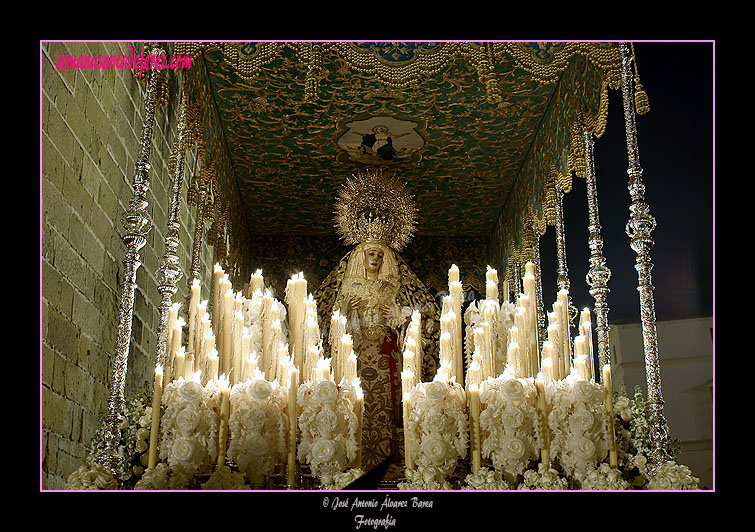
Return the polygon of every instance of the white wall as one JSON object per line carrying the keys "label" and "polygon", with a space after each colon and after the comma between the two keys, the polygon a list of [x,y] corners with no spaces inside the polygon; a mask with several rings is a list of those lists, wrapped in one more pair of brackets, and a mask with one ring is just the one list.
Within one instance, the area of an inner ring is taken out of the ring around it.
{"label": "white wall", "polygon": [[[671,438],[680,440],[682,449],[679,462],[689,467],[695,476],[699,478],[702,486],[713,489],[713,319],[709,318],[656,322],[661,375],[662,396],[664,401],[664,416],[668,422]],[[610,324],[609,345],[611,353],[612,376],[615,390],[623,383],[629,397],[633,396],[635,385],[641,385],[645,399],[647,394],[644,353],[641,323],[627,324]]]}

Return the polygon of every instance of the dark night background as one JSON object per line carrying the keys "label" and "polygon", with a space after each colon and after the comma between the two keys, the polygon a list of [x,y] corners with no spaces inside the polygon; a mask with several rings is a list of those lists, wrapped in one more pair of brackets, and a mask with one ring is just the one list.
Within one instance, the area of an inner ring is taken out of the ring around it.
{"label": "dark night background", "polygon": [[[712,42],[635,42],[635,51],[640,80],[649,97],[650,112],[636,117],[640,164],[645,185],[645,200],[658,224],[651,235],[655,242],[651,252],[656,321],[713,316],[714,218],[714,59]],[[640,322],[636,253],[631,249],[625,227],[629,219],[628,162],[621,90],[611,90],[606,133],[595,141],[594,153],[599,215],[604,243],[603,255],[612,274],[608,284],[608,324]],[[574,178],[572,192],[564,196],[566,255],[572,300],[578,309],[595,307],[585,277],[589,269],[588,216],[585,179]],[[556,296],[556,272],[555,231],[550,226],[540,242],[544,306],[549,310]]]}

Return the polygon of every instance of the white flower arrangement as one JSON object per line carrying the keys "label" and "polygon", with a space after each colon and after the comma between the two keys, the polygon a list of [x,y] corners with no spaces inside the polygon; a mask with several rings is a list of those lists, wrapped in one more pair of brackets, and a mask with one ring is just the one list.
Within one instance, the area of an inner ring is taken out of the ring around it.
{"label": "white flower arrangement", "polygon": [[[636,385],[634,397],[629,400],[622,384],[618,392],[614,393],[615,432],[617,447],[618,465],[624,476],[635,488],[648,489],[648,480],[652,475],[651,465],[648,458],[651,454],[649,410],[643,397],[641,388]],[[671,461],[676,461],[680,447],[678,440],[670,440],[667,450],[670,455]]]}
{"label": "white flower arrangement", "polygon": [[145,390],[137,390],[128,397],[124,403],[120,426],[120,438],[117,449],[119,460],[119,466],[114,476],[108,469],[96,463],[94,457],[99,455],[102,450],[103,434],[108,428],[103,420],[100,428],[90,444],[90,451],[85,464],[71,475],[67,481],[66,489],[74,490],[97,489],[109,490],[114,489],[131,489],[139,479],[148,463],[148,445],[150,434],[152,407],[146,405],[148,394]]}
{"label": "white flower arrangement", "polygon": [[445,478],[445,473],[440,468],[432,466],[424,466],[420,465],[413,469],[405,469],[405,481],[399,482],[397,486],[399,490],[417,491],[424,490],[430,491],[451,490],[452,488],[450,484]]}
{"label": "white flower arrangement", "polygon": [[561,476],[557,470],[550,468],[545,464],[539,462],[537,471],[530,469],[526,470],[523,475],[523,482],[517,486],[517,490],[551,490],[560,491],[569,489],[569,483],[567,479]]}
{"label": "white flower arrangement", "polygon": [[287,405],[288,401],[286,390],[279,386],[277,381],[271,382],[264,379],[258,371],[255,376],[235,385],[231,390],[230,401],[232,413],[229,418],[230,440],[227,457],[237,465],[241,473],[254,484],[259,484],[274,471],[276,465],[286,458],[288,429]]}
{"label": "white flower arrangement", "polygon": [[477,472],[468,474],[465,479],[465,483],[461,489],[464,490],[479,490],[494,491],[507,490],[511,489],[508,483],[503,479],[502,475],[499,471],[485,467],[480,467]]}
{"label": "white flower arrangement", "polygon": [[166,490],[171,489],[170,474],[169,466],[164,462],[158,462],[155,467],[146,470],[137,483],[134,489],[137,490]]}
{"label": "white flower arrangement", "polygon": [[548,425],[552,433],[551,456],[558,459],[561,466],[566,474],[581,482],[608,454],[608,421],[605,412],[603,387],[593,381],[582,380],[573,374],[565,379],[549,383],[546,388],[546,401],[552,405],[548,420]]}
{"label": "white flower arrangement", "polygon": [[439,379],[428,382],[418,383],[409,394],[409,417],[408,424],[410,451],[419,470],[425,475],[433,475],[438,483],[452,474],[459,460],[466,456],[468,444],[468,419],[466,409],[466,395],[464,389],[453,380],[449,382]]}
{"label": "white flower arrangement", "polygon": [[333,475],[331,483],[324,486],[326,490],[342,490],[357,479],[363,476],[365,472],[360,468],[351,468],[346,471]]}
{"label": "white flower arrangement", "polygon": [[647,490],[695,490],[699,489],[699,479],[693,476],[690,469],[686,466],[680,465],[673,461],[668,461],[653,472],[647,486]]}
{"label": "white flower arrangement", "polygon": [[493,465],[508,481],[513,482],[517,476],[523,473],[531,459],[536,459],[542,446],[539,419],[537,409],[537,391],[532,378],[520,379],[506,372],[497,378],[489,378],[482,383],[480,396],[481,410],[480,416],[481,442],[481,453],[483,457],[491,458]]}
{"label": "white flower arrangement", "polygon": [[250,490],[251,488],[246,484],[244,474],[232,471],[228,465],[224,465],[217,468],[206,482],[201,485],[201,490]]}
{"label": "white flower arrangement", "polygon": [[297,401],[301,411],[299,418],[299,427],[301,431],[301,441],[297,453],[298,461],[310,464],[312,473],[319,479],[322,485],[330,485],[337,481],[337,475],[345,470],[347,466],[357,455],[360,443],[357,439],[358,422],[353,410],[356,394],[354,388],[344,380],[340,386],[329,380],[317,380],[312,382],[308,381],[299,386],[297,397]]}
{"label": "white flower arrangement", "polygon": [[90,455],[86,465],[82,465],[73,473],[68,477],[66,485],[66,489],[71,490],[118,490],[118,484],[115,478],[109,470],[104,466],[95,462]]}
{"label": "white flower arrangement", "polygon": [[189,486],[195,476],[210,475],[217,458],[219,418],[219,389],[215,381],[209,381],[205,387],[195,380],[185,380],[180,377],[166,386],[162,399],[165,410],[161,420],[162,436],[159,451],[159,458],[166,461],[170,468],[171,482],[175,490],[182,486]]}
{"label": "white flower arrangement", "polygon": [[586,475],[581,484],[582,490],[610,490],[615,491],[632,489],[631,484],[623,478],[620,470],[611,467],[606,463],[602,463],[595,469]]}

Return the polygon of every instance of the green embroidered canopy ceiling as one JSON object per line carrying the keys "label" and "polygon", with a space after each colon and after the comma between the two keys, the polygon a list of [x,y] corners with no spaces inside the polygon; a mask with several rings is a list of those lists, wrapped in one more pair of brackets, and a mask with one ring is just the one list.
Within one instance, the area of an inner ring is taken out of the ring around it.
{"label": "green embroidered canopy ceiling", "polygon": [[233,179],[228,190],[238,189],[238,201],[250,234],[311,235],[333,233],[333,200],[345,179],[364,166],[386,166],[405,182],[419,205],[418,235],[511,236],[503,247],[520,244],[523,220],[531,215],[545,225],[551,201],[549,191],[555,178],[568,192],[576,158],[571,139],[575,125],[582,123],[599,136],[605,121],[605,91],[619,69],[618,48],[613,44],[559,43],[417,43],[278,42],[272,43],[178,43],[177,50],[196,57],[191,72],[196,86],[203,85],[202,97],[215,109],[214,135],[228,152],[215,158],[226,160],[222,179]]}

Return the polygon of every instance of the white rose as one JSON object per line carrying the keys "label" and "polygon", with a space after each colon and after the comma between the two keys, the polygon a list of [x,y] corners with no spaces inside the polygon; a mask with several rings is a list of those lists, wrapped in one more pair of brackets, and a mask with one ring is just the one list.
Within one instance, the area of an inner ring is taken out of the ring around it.
{"label": "white rose", "polygon": [[422,451],[429,460],[434,464],[439,464],[444,461],[448,452],[448,448],[446,442],[441,438],[433,436],[428,436],[423,439],[421,446]]}
{"label": "white rose", "polygon": [[324,380],[317,384],[315,391],[315,396],[320,403],[325,404],[330,404],[334,403],[338,395],[338,389],[335,383],[328,380]]}
{"label": "white rose", "polygon": [[622,396],[617,399],[614,405],[615,410],[620,411],[618,410],[623,410],[629,407],[630,403],[628,398]]}
{"label": "white rose", "polygon": [[249,409],[244,415],[242,419],[242,423],[247,430],[251,432],[259,432],[263,427],[266,420],[265,413],[257,409]]}
{"label": "white rose", "polygon": [[333,441],[323,438],[319,438],[312,444],[311,453],[314,461],[321,462],[329,462],[335,455],[336,451],[336,447]]}
{"label": "white rose", "polygon": [[504,395],[507,399],[515,401],[523,399],[525,396],[525,391],[523,386],[521,382],[517,379],[506,379],[503,383],[501,389]]}
{"label": "white rose", "polygon": [[251,384],[249,388],[249,392],[252,397],[258,400],[263,401],[267,399],[272,392],[272,388],[269,382],[263,379],[255,379]]}
{"label": "white rose", "polygon": [[664,474],[658,474],[649,481],[648,488],[651,490],[670,490],[674,489],[674,484],[670,478]]}
{"label": "white rose", "polygon": [[524,414],[520,408],[511,405],[507,406],[502,415],[502,420],[503,424],[506,428],[510,428],[514,429],[519,427],[523,425],[524,419]]}
{"label": "white rose", "polygon": [[335,430],[338,424],[338,417],[334,411],[330,408],[325,408],[317,414],[315,421],[316,426],[322,436],[326,437],[330,437]]}
{"label": "white rose", "polygon": [[596,454],[596,448],[594,443],[591,439],[583,437],[575,437],[571,443],[571,449],[576,455],[584,460],[589,460],[594,458]]}
{"label": "white rose", "polygon": [[641,469],[647,464],[647,459],[644,455],[640,454],[639,454],[634,457],[632,461],[635,466]]}
{"label": "white rose", "polygon": [[576,425],[579,430],[584,431],[588,431],[592,429],[595,424],[595,417],[590,411],[586,410],[579,410],[573,413],[570,419]]}
{"label": "white rose", "polygon": [[259,434],[254,434],[247,438],[245,448],[251,454],[255,456],[262,456],[269,452],[270,446],[268,439]]}
{"label": "white rose", "polygon": [[175,422],[179,430],[185,434],[190,433],[196,428],[199,422],[199,415],[194,408],[188,407],[182,409],[176,417]]}
{"label": "white rose", "polygon": [[425,394],[428,399],[435,401],[441,401],[445,398],[448,393],[448,386],[444,381],[435,380],[425,385]]}
{"label": "white rose", "polygon": [[200,383],[192,380],[193,381],[186,381],[182,386],[180,392],[182,398],[187,401],[192,402],[199,400],[201,398],[203,389]]}
{"label": "white rose", "polygon": [[574,383],[573,389],[573,393],[575,397],[578,401],[584,402],[588,402],[592,401],[594,397],[595,391],[592,385],[587,381],[580,380]]}
{"label": "white rose", "polygon": [[193,440],[186,438],[178,438],[173,444],[170,451],[170,457],[172,462],[183,462],[190,461],[194,453],[194,444]]}
{"label": "white rose", "polygon": [[501,448],[504,454],[507,458],[517,460],[523,458],[527,449],[525,443],[521,439],[514,437],[504,437]]}

